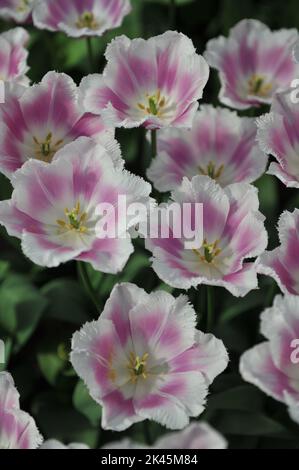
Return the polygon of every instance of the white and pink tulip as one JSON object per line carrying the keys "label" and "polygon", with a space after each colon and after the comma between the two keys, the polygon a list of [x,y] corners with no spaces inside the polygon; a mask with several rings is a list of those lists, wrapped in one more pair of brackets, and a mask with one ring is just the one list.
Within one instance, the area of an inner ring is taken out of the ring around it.
{"label": "white and pink tulip", "polygon": [[155,421],[171,429],[182,429],[188,425],[190,417],[197,417],[204,409],[209,385],[227,366],[228,356],[223,343],[210,334],[205,334],[195,329],[196,317],[195,312],[184,295],[176,298],[165,292],[159,291],[148,294],[133,284],[119,284],[113,290],[99,319],[83,326],[81,330],[75,333],[72,340],[71,362],[77,373],[85,382],[93,399],[102,406],[102,428],[120,431],[125,430],[133,424],[147,419]]}
{"label": "white and pink tulip", "polygon": [[295,88],[290,88],[282,92],[275,95],[271,108],[271,112],[260,117],[257,122],[258,126],[258,139],[261,148],[265,153],[270,154],[275,157],[276,161],[271,163],[269,168],[268,173],[275,176],[289,188],[299,188],[299,163],[298,159],[299,143],[299,114],[298,99],[299,87]]}
{"label": "white and pink tulip", "polygon": [[12,377],[8,372],[1,372],[0,375],[0,449],[36,449],[42,442],[42,437],[37,428],[33,418],[27,413],[20,409],[19,394],[15,387]]}
{"label": "white and pink tulip", "polygon": [[131,40],[125,36],[116,37],[108,46],[106,52],[107,65],[102,75],[96,74],[85,77],[80,85],[84,108],[89,112],[100,114],[108,124],[117,127],[134,127],[143,126],[150,129],[166,127],[191,127],[193,119],[209,75],[209,68],[203,57],[197,54],[191,40],[184,35],[173,31],[169,31],[161,35],[145,40],[140,38]]}
{"label": "white and pink tulip", "polygon": [[1,0],[0,5],[0,16],[6,20],[12,20],[18,23],[25,23],[31,20],[32,11],[36,0]]}
{"label": "white and pink tulip", "polygon": [[218,70],[221,83],[220,101],[227,106],[238,109],[247,109],[253,107],[258,107],[264,104],[271,104],[274,94],[289,87],[298,74],[298,66],[293,59],[293,49],[298,37],[297,29],[283,29],[273,32],[264,24],[257,20],[245,19],[236,24],[230,31],[228,38],[221,36],[208,42],[205,57],[211,67]]}
{"label": "white and pink tulip", "polygon": [[[223,188],[208,176],[195,176],[190,180],[184,178],[180,187],[172,193],[172,200],[180,205],[183,213],[183,203],[192,203],[194,220],[197,202],[203,205],[203,244],[197,248],[186,249],[188,227],[181,227],[182,238],[173,232],[169,222],[169,218],[162,214],[159,230],[156,237],[148,238],[145,245],[153,254],[153,269],[162,280],[171,286],[182,289],[188,289],[202,284],[218,286],[222,286],[236,296],[245,296],[250,290],[258,288],[256,268],[252,261],[246,261],[247,258],[253,258],[263,253],[267,245],[267,235],[264,225],[264,218],[259,211],[259,203],[257,191],[253,186],[245,183],[237,183]],[[181,216],[177,224],[188,224]],[[171,234],[167,238],[160,235],[167,232]]]}
{"label": "white and pink tulip", "polygon": [[158,133],[158,155],[153,161],[147,173],[157,190],[162,191],[172,191],[180,185],[185,176],[190,179],[197,175],[206,175],[214,179],[223,187],[233,183],[243,182],[250,183],[259,178],[264,172],[266,168],[267,158],[259,148],[256,139],[257,128],[253,119],[238,117],[235,112],[222,108],[215,108],[209,105],[202,105],[200,109],[196,114],[191,129],[161,129]]}
{"label": "white and pink tulip", "polygon": [[278,226],[280,246],[271,251],[266,251],[261,255],[257,261],[257,269],[259,273],[272,277],[277,283],[284,294],[289,295],[287,294],[299,295],[299,260],[298,256],[299,250],[299,210],[297,209],[292,213],[286,211],[281,215]]}
{"label": "white and pink tulip", "polygon": [[245,352],[241,358],[240,365],[240,371],[243,379],[255,385],[268,395],[285,404],[289,407],[291,416],[295,419],[299,417],[298,413],[299,405],[299,366],[297,361],[292,360],[292,356],[295,351],[293,345],[295,340],[299,340],[299,297],[290,295],[283,297],[279,294],[274,301],[273,307],[267,309],[262,313],[261,320],[261,333],[267,340]]}
{"label": "white and pink tulip", "polygon": [[29,80],[26,74],[28,72],[29,68],[27,64],[28,50],[25,48],[29,40],[29,36],[26,30],[20,27],[17,27],[0,34],[0,81],[7,83],[17,83],[26,86],[29,84]]}
{"label": "white and pink tulip", "polygon": [[12,179],[14,189],[11,200],[0,202],[0,223],[5,226],[9,234],[21,239],[23,252],[35,263],[42,266],[55,267],[64,262],[75,259],[91,263],[96,270],[108,273],[115,273],[122,270],[133,250],[133,246],[128,231],[131,227],[129,218],[124,222],[125,214],[120,210],[115,210],[115,218],[111,219],[115,225],[115,237],[99,237],[97,227],[102,215],[98,210],[99,204],[109,204],[117,209],[120,196],[126,197],[127,204],[135,203],[149,204],[149,195],[151,191],[151,185],[143,180],[116,166],[105,146],[88,137],[82,137],[62,148],[55,156],[51,164],[38,160],[31,160],[25,163],[22,168],[15,173]]}
{"label": "white and pink tulip", "polygon": [[73,80],[64,73],[48,72],[40,83],[27,88],[20,86],[13,87],[6,95],[4,104],[0,105],[0,171],[10,178],[14,172],[30,159],[36,159],[47,163],[51,162],[56,152],[64,146],[81,136],[92,137],[97,140],[112,139],[114,132],[106,127],[100,117],[82,111],[78,102],[78,90]]}
{"label": "white and pink tulip", "polygon": [[107,31],[119,27],[122,23],[124,18],[131,10],[130,0],[41,0],[36,3],[33,12],[33,22],[36,27],[52,31],[61,31],[71,37],[101,36]]}
{"label": "white and pink tulip", "polygon": [[206,422],[193,422],[182,431],[169,433],[161,437],[151,446],[143,445],[126,438],[120,441],[116,441],[106,445],[104,449],[182,449],[196,449],[200,450],[211,449],[226,449],[228,445],[226,439]]}

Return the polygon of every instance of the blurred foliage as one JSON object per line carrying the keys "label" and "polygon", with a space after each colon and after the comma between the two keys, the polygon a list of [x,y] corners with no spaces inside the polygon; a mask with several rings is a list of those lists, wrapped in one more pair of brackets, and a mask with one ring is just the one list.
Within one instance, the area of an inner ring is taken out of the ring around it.
{"label": "blurred foliage", "polygon": [[[68,360],[71,336],[84,322],[97,317],[97,312],[78,282],[75,263],[69,263],[57,269],[47,270],[34,266],[22,255],[19,242],[0,230],[0,336],[6,343],[6,368],[13,374],[21,396],[22,406],[34,416],[43,435],[47,438],[55,437],[66,442],[77,441],[97,447],[111,440],[129,435],[140,442],[144,441],[142,424],[137,424],[122,434],[103,432],[100,428],[101,409],[89,396],[84,385],[74,372]],[[215,299],[216,324],[214,333],[223,340],[230,352],[230,363],[226,372],[217,378],[211,389],[207,408],[202,417],[226,435],[232,448],[299,448],[299,428],[289,419],[285,406],[269,398],[253,386],[243,382],[238,372],[238,361],[241,353],[262,339],[259,334],[259,313],[270,304],[277,289],[272,279],[261,277],[259,291],[252,292],[244,299],[237,299],[221,288]],[[203,52],[207,41],[212,37],[224,34],[238,21],[246,17],[261,19],[272,28],[299,27],[298,0],[247,0],[241,3],[234,0],[177,0],[175,13],[169,9],[170,0],[132,0],[133,9],[120,28],[92,41],[96,53],[97,71],[102,70],[105,64],[104,53],[107,43],[115,36],[125,34],[132,38],[139,36],[147,37],[161,33],[170,28],[178,29],[192,38],[199,52]],[[78,82],[89,72],[85,40],[67,38],[62,34],[39,31],[28,25],[31,36],[29,62],[32,82],[38,82],[48,70],[55,70],[68,73]],[[150,290],[160,288],[179,294],[160,281],[150,267],[150,262],[142,240],[135,240],[135,252],[122,273],[116,276],[101,274],[88,267],[90,278],[103,306],[116,282],[129,281]],[[271,248],[277,244],[276,224],[280,213],[286,208],[292,210],[299,205],[299,196],[296,190],[287,189],[274,177],[265,175],[257,182],[262,211],[267,218],[266,222]],[[149,159],[149,151],[142,128],[130,131],[117,130],[128,170],[144,176]],[[205,321],[204,301],[206,288],[202,287],[198,290],[190,290],[190,298],[199,315],[202,326]],[[218,104],[219,80],[213,70],[202,101]],[[5,176],[0,176],[0,198],[10,198],[11,186]],[[166,431],[152,422],[148,428],[151,435],[157,437]],[[13,24],[1,23],[1,30],[8,29]]]}

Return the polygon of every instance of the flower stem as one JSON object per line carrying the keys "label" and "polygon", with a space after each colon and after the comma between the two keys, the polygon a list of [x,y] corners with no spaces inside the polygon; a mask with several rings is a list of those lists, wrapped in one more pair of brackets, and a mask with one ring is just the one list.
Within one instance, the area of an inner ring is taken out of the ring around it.
{"label": "flower stem", "polygon": [[197,327],[200,329],[200,324],[202,324],[203,315],[205,311],[206,307],[206,301],[207,303],[206,296],[206,286],[202,285],[201,285],[199,290],[198,309]]}
{"label": "flower stem", "polygon": [[207,286],[207,323],[206,330],[208,333],[212,331],[214,323],[214,296],[213,287],[209,286]]}
{"label": "flower stem", "polygon": [[95,71],[95,69],[94,64],[95,64],[94,60],[94,56],[92,42],[92,38],[88,36],[86,39],[87,49],[89,62],[90,70],[91,73]]}
{"label": "flower stem", "polygon": [[156,157],[157,153],[157,130],[151,130],[151,157],[152,159]]}
{"label": "flower stem", "polygon": [[143,424],[144,438],[147,445],[150,446],[152,445],[152,440],[150,431],[149,426],[149,420],[148,422],[147,420],[143,422]]}
{"label": "flower stem", "polygon": [[265,305],[264,303],[265,308],[270,307],[271,307],[277,290],[277,285],[275,281],[273,281],[270,286],[268,291],[265,297]]}
{"label": "flower stem", "polygon": [[78,276],[82,284],[84,289],[94,304],[96,308],[99,313],[101,310],[101,306],[94,291],[93,287],[91,283],[87,269],[87,266],[85,262],[79,261],[78,260],[77,265]]}
{"label": "flower stem", "polygon": [[169,25],[170,29],[175,29],[176,17],[176,0],[169,0]]}

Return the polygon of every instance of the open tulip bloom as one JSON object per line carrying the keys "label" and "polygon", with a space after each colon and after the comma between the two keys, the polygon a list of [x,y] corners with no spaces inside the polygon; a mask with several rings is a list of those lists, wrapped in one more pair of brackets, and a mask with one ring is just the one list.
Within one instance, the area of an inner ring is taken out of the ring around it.
{"label": "open tulip bloom", "polygon": [[6,372],[0,372],[0,449],[35,449],[42,443],[42,438],[32,417],[27,413],[20,409],[19,398],[19,394],[14,386],[14,382],[10,374]]}
{"label": "open tulip bloom", "polygon": [[241,21],[232,28],[228,38],[221,36],[208,42],[205,57],[211,67],[218,69],[222,86],[219,98],[222,103],[235,109],[245,109],[271,103],[275,92],[288,88],[298,73],[298,67],[293,58],[293,49],[299,34],[296,29],[284,29],[272,32],[267,26],[256,20],[246,19]]}
{"label": "open tulip bloom", "polygon": [[35,263],[42,266],[53,267],[72,259],[90,262],[96,270],[112,273],[122,270],[133,250],[131,239],[127,232],[130,228],[130,219],[123,228],[123,218],[127,215],[115,210],[113,222],[117,228],[116,232],[119,237],[98,237],[97,226],[103,214],[97,212],[100,203],[117,207],[120,196],[125,196],[128,204],[136,203],[148,204],[152,185],[116,166],[105,146],[90,138],[82,137],[66,146],[56,154],[51,164],[38,160],[31,160],[25,163],[21,169],[14,174],[12,181],[14,188],[11,200],[0,202],[0,223],[5,226],[9,234],[21,239],[23,252]]}
{"label": "open tulip bloom", "polygon": [[206,422],[193,422],[182,431],[175,432],[166,434],[158,439],[153,446],[143,445],[135,442],[130,439],[126,438],[120,441],[113,442],[110,444],[104,446],[105,449],[178,449],[196,449],[200,450],[209,449],[226,449],[228,444],[224,437],[214,429]]}
{"label": "open tulip bloom", "polygon": [[52,31],[61,31],[72,37],[101,36],[108,30],[116,28],[121,25],[124,18],[131,10],[130,0],[41,0],[36,3],[33,13],[33,19],[34,25],[41,29],[46,29]]}
{"label": "open tulip bloom", "polygon": [[72,443],[68,445],[66,445],[55,439],[50,439],[46,441],[40,446],[40,449],[45,450],[85,450],[90,448],[85,444],[81,443]]}
{"label": "open tulip bloom", "polygon": [[241,358],[240,365],[240,372],[244,379],[260,388],[265,393],[289,406],[291,416],[298,416],[299,400],[299,371],[298,362],[292,361],[292,353],[295,351],[293,347],[294,340],[298,340],[299,336],[299,297],[289,295],[285,297],[278,295],[274,301],[273,307],[267,309],[262,313],[261,320],[261,332],[267,340],[245,352]]}
{"label": "open tulip bloom", "polygon": [[191,40],[181,33],[169,31],[161,35],[145,40],[140,38],[131,40],[125,36],[121,36],[113,40],[108,46],[105,55],[108,63],[102,75],[96,74],[85,77],[80,87],[82,94],[83,105],[87,111],[100,114],[108,124],[117,127],[137,127],[142,125],[148,128],[153,129],[171,126],[178,127],[191,127],[193,118],[198,106],[197,100],[201,98],[209,75],[209,68],[202,56],[197,55]]}
{"label": "open tulip bloom", "polygon": [[49,163],[53,158],[56,152],[66,144],[81,136],[93,137],[102,141],[104,139],[111,140],[113,132],[108,130],[100,117],[87,113],[82,112],[78,103],[78,90],[72,79],[67,75],[54,72],[48,72],[40,83],[29,88],[19,86],[13,87],[6,95],[4,104],[0,105],[0,171],[9,177],[29,159],[35,159]]}
{"label": "open tulip bloom", "polygon": [[224,449],[227,447],[227,443],[223,436],[214,429],[207,423],[203,422],[193,422],[188,427],[181,431],[166,435],[160,438],[155,444],[154,448],[159,449],[197,449],[201,450],[208,449]]}
{"label": "open tulip bloom", "polygon": [[19,27],[7,31],[1,34],[0,35],[0,78],[3,82],[14,83],[19,83],[25,85],[29,85],[29,80],[26,76],[28,69],[27,62],[28,52],[25,47],[29,39],[29,36],[25,29]]}
{"label": "open tulip bloom", "polygon": [[259,273],[270,276],[275,279],[283,293],[287,295],[290,294],[299,295],[299,259],[298,255],[299,251],[299,210],[297,209],[292,213],[286,211],[281,215],[278,226],[280,243],[279,247],[271,251],[266,251],[261,255],[257,261],[257,269]]}
{"label": "open tulip bloom", "polygon": [[[157,274],[163,281],[176,288],[187,289],[203,284],[226,287],[234,296],[245,296],[249,291],[258,287],[255,263],[246,262],[246,258],[252,258],[261,254],[267,246],[267,234],[264,227],[264,218],[258,209],[259,205],[257,191],[253,186],[243,183],[238,183],[222,188],[212,179],[207,176],[194,176],[191,181],[185,178],[179,188],[173,192],[172,197],[173,201],[181,205],[188,202],[193,204],[193,217],[195,218],[196,203],[203,203],[203,244],[195,249],[186,249],[186,239],[172,235],[172,228],[169,224],[169,218],[162,214],[158,236],[146,239],[146,246],[153,254],[153,268]],[[159,235],[168,231],[170,235],[167,239]],[[189,233],[183,227],[182,234]],[[180,218],[179,225],[186,222]]]}
{"label": "open tulip bloom", "polygon": [[23,23],[28,21],[31,15],[35,0],[1,0],[0,7],[0,16],[7,20],[12,20],[18,23]]}
{"label": "open tulip bloom", "polygon": [[198,416],[204,409],[208,388],[216,376],[226,368],[228,360],[227,352],[222,342],[210,334],[205,334],[195,329],[196,316],[185,295],[176,298],[165,292],[159,291],[148,294],[133,284],[117,284],[113,290],[99,319],[84,325],[80,331],[75,333],[72,340],[71,362],[76,371],[86,384],[92,397],[102,406],[102,428],[121,431],[126,429],[134,423],[148,419],[153,420],[171,429],[181,429],[188,425],[189,417]]}
{"label": "open tulip bloom", "polygon": [[161,191],[170,191],[178,188],[184,177],[192,178],[197,175],[206,175],[217,181],[223,187],[233,183],[244,182],[251,183],[260,177],[265,172],[267,157],[259,148],[256,139],[257,128],[254,119],[238,117],[235,112],[222,108],[215,108],[209,105],[202,105],[200,109],[196,114],[193,123],[192,129],[161,129],[158,133],[158,155],[153,161],[147,173],[149,178],[157,189]]}
{"label": "open tulip bloom", "polygon": [[271,112],[262,116],[257,120],[258,128],[258,140],[263,151],[274,156],[277,162],[271,162],[268,173],[277,177],[289,188],[299,188],[299,161],[298,157],[299,141],[299,112],[298,99],[299,87],[296,88],[290,88],[282,92],[275,95],[271,108]]}

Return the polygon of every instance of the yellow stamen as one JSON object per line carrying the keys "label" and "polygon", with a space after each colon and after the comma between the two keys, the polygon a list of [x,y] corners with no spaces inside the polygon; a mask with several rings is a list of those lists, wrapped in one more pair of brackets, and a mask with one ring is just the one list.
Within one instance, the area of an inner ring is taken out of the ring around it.
{"label": "yellow stamen", "polygon": [[33,140],[35,145],[35,149],[34,154],[36,159],[41,160],[49,164],[52,160],[54,155],[64,143],[63,139],[60,139],[54,143],[53,141],[52,143],[53,136],[51,132],[49,132],[46,137],[44,141],[40,141],[34,136],[33,135]]}
{"label": "yellow stamen", "polygon": [[87,28],[91,30],[95,30],[99,28],[100,24],[96,19],[93,13],[91,12],[86,11],[79,17],[76,23],[76,27],[79,29]]}
{"label": "yellow stamen", "polygon": [[84,224],[87,220],[87,216],[86,212],[81,212],[80,202],[77,202],[76,206],[70,211],[69,209],[65,208],[65,215],[68,220],[57,219],[56,222],[60,228],[64,229],[64,231],[75,231],[79,233],[86,233],[88,229]]}
{"label": "yellow stamen", "polygon": [[219,240],[217,240],[213,243],[208,244],[206,240],[204,240],[202,247],[199,249],[193,249],[193,252],[199,257],[201,261],[209,264],[213,263],[215,258],[221,253],[221,250],[218,245],[219,245]]}
{"label": "yellow stamen", "polygon": [[248,94],[251,95],[261,97],[267,97],[271,93],[273,86],[271,83],[267,83],[265,77],[261,75],[255,74],[253,74],[248,81]]}
{"label": "yellow stamen", "polygon": [[198,167],[200,174],[209,176],[211,178],[216,180],[221,177],[222,174],[224,169],[224,165],[223,164],[216,168],[216,164],[210,161],[206,168],[200,166]]}
{"label": "yellow stamen", "polygon": [[19,4],[17,5],[16,10],[19,12],[24,12],[28,10],[30,2],[29,0],[19,0]]}
{"label": "yellow stamen", "polygon": [[142,355],[144,356],[141,357],[132,352],[130,354],[130,359],[128,364],[128,368],[130,372],[131,376],[131,382],[135,383],[138,379],[138,377],[143,377],[141,378],[146,379],[148,375],[146,368],[146,363],[149,356],[148,352]]}
{"label": "yellow stamen", "polygon": [[145,103],[137,103],[137,107],[141,110],[146,114],[154,116],[160,117],[166,112],[165,109],[167,102],[166,98],[163,96],[161,96],[161,92],[162,91],[158,90],[155,94],[151,95],[146,94],[146,99]]}

